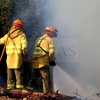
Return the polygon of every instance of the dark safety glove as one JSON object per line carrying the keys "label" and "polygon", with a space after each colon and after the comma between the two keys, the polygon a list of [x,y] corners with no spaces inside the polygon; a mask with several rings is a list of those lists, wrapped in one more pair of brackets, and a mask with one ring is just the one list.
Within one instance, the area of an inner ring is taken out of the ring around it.
{"label": "dark safety glove", "polygon": [[27,54],[23,54],[23,59],[26,60],[27,60]]}

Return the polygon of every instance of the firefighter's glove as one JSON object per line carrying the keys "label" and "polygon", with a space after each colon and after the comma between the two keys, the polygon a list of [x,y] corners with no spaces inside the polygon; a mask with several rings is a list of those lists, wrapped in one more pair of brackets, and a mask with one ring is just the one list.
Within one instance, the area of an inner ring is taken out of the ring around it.
{"label": "firefighter's glove", "polygon": [[27,60],[27,54],[23,54],[23,59],[26,60]]}

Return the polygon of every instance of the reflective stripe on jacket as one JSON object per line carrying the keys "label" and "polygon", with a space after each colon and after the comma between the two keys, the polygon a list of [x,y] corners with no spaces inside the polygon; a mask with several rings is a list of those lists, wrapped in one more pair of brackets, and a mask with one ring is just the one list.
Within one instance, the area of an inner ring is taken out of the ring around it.
{"label": "reflective stripe on jacket", "polygon": [[[40,68],[46,65],[49,66],[50,66],[49,63],[49,56],[51,59],[54,55],[54,49],[55,51],[54,42],[52,38],[51,38],[46,34],[43,35],[43,36],[38,39],[37,40],[35,45],[35,49],[33,55],[34,57],[38,57],[38,59],[33,61],[33,67],[36,68]],[[40,43],[40,45],[45,51],[44,51],[39,47],[36,46],[39,44]],[[48,52],[48,55],[45,53]],[[41,40],[42,38],[43,40],[42,41]],[[41,44],[40,42],[41,41]]]}
{"label": "reflective stripe on jacket", "polygon": [[[10,33],[9,37],[7,33],[4,37],[3,36],[0,40],[0,44],[6,44],[6,48],[7,60],[6,59],[7,63],[7,67],[13,69],[17,69],[21,67],[19,66],[21,66],[23,62],[22,53],[26,53],[27,51],[27,42],[25,34],[23,33],[21,29],[18,28],[20,27],[17,27],[13,26],[10,31],[11,35]],[[7,44],[6,42],[7,40]]]}

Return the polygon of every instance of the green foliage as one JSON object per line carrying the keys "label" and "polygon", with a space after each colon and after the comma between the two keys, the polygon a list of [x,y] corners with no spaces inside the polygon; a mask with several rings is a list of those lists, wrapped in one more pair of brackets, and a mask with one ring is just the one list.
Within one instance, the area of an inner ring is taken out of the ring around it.
{"label": "green foliage", "polygon": [[43,13],[42,12],[42,7],[43,9],[42,4],[40,1],[42,0],[24,0],[24,1],[22,0],[18,1],[20,0],[16,0],[14,4],[13,13],[12,17],[13,15],[13,20],[17,18],[21,18],[24,23],[24,32],[26,33],[28,38],[32,37],[30,38],[36,38],[40,36],[41,34],[41,30],[45,29],[44,28],[43,23],[44,23],[42,17]]}
{"label": "green foliage", "polygon": [[7,0],[1,0],[0,3],[1,4],[2,2],[2,4],[6,3]]}
{"label": "green foliage", "polygon": [[1,0],[0,3],[0,31],[2,32],[0,36],[0,37],[7,33],[10,27],[9,21],[10,21],[11,12],[12,8],[12,3],[14,3],[10,0]]}
{"label": "green foliage", "polygon": [[[11,21],[13,21],[17,18],[21,18],[23,21],[25,25],[24,29],[27,34],[35,34],[33,35],[38,36],[37,32],[38,33],[40,33],[43,26],[42,14],[41,9],[41,3],[37,0],[0,0],[0,13],[1,11],[0,16],[0,30],[2,33],[0,36],[0,37],[7,33],[10,28],[11,24]],[[30,29],[29,27],[30,25]],[[36,33],[33,33],[34,32]]]}

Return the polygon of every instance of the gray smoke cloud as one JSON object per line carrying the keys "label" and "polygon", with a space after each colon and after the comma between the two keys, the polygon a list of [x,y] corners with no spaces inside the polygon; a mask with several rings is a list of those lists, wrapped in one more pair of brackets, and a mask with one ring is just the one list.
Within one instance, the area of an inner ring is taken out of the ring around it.
{"label": "gray smoke cloud", "polygon": [[[100,27],[99,29],[100,21],[99,19],[100,15],[100,5],[99,7],[100,1],[98,0],[53,0],[49,0],[44,7],[45,11],[44,18],[46,27],[47,26],[52,25],[58,29],[58,38],[56,39],[54,39],[56,47],[55,56],[56,56],[57,66],[52,68],[53,72],[53,86],[54,90],[59,89],[61,93],[68,94],[69,94],[75,90],[76,88],[78,89],[80,94],[84,96],[88,96],[93,94],[94,93],[99,91],[100,89],[100,77],[99,79],[100,73],[100,52],[99,54],[100,48],[99,38],[100,34]],[[95,99],[97,100],[100,99],[99,97]]]}
{"label": "gray smoke cloud", "polygon": [[[58,38],[54,38],[56,48],[55,49],[55,54],[56,58],[57,66],[53,67],[51,67],[52,74],[53,88],[55,92],[58,88],[60,93],[66,94],[68,95],[72,95],[71,93],[77,89],[78,89],[79,94],[80,94],[85,97],[91,96],[90,97],[94,100],[99,100],[100,98],[92,95],[93,94],[100,91],[100,77],[99,79],[100,73],[100,52],[99,54],[100,48],[99,38],[100,34],[100,27],[99,29],[100,22],[99,17],[100,19],[100,0],[33,0],[34,1],[35,1],[42,4],[38,7],[41,7],[42,17],[42,31],[39,35],[43,34],[44,28],[51,25],[57,28],[58,32]],[[24,7],[22,11],[20,14],[20,10],[18,10],[19,15],[21,14],[21,18],[25,20],[24,21],[26,26],[26,32],[27,36],[31,37],[34,33],[34,27],[30,24],[32,23],[26,24],[29,20],[31,15],[34,16],[33,10],[32,8],[27,11],[26,9],[24,12]],[[33,41],[29,41],[29,51],[33,49],[32,47],[34,41],[32,40]],[[18,14],[16,15],[17,14],[13,15],[17,18]],[[32,0],[28,1],[32,2],[29,4],[33,4]]]}

